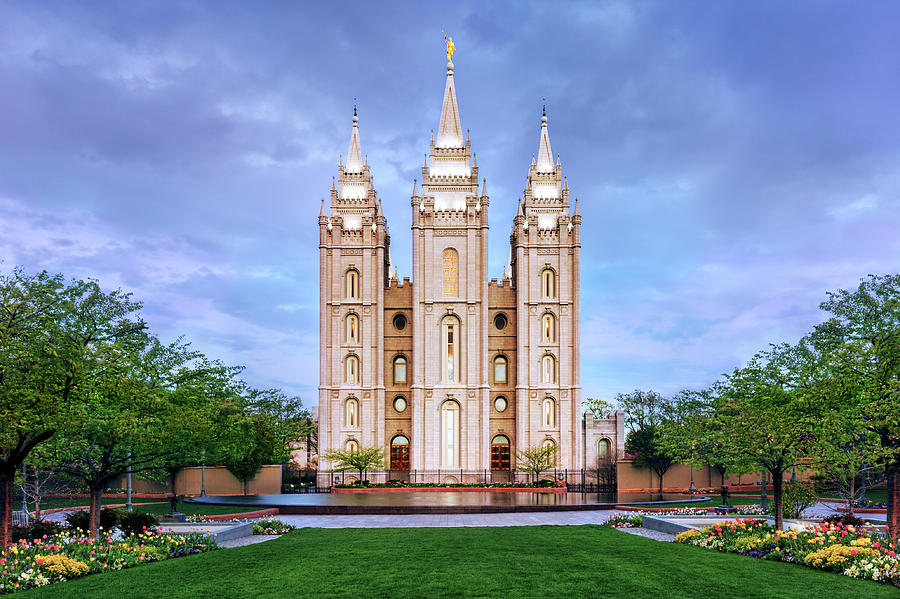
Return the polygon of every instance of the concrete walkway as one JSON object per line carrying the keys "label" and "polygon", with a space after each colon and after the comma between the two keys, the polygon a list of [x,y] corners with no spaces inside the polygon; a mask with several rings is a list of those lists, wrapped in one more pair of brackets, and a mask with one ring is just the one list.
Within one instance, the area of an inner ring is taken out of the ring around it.
{"label": "concrete walkway", "polygon": [[602,524],[615,510],[587,511],[533,512],[481,514],[422,514],[388,515],[279,515],[278,519],[299,528],[303,527],[324,528],[396,528],[419,527],[473,527],[506,526],[573,525]]}

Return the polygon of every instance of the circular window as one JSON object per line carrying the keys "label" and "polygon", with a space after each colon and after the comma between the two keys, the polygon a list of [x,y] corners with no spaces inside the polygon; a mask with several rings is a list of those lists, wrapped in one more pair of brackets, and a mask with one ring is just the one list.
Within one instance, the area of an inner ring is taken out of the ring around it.
{"label": "circular window", "polygon": [[407,406],[407,403],[404,397],[399,396],[394,399],[393,404],[395,411],[400,412],[404,412]]}
{"label": "circular window", "polygon": [[507,407],[507,402],[506,398],[502,396],[498,396],[494,401],[494,407],[497,412],[503,412]]}
{"label": "circular window", "polygon": [[504,329],[508,323],[507,317],[502,313],[497,313],[494,318],[494,324],[496,329],[500,330]]}
{"label": "circular window", "polygon": [[404,314],[398,312],[393,318],[393,323],[394,327],[398,330],[403,330],[407,324],[407,320]]}

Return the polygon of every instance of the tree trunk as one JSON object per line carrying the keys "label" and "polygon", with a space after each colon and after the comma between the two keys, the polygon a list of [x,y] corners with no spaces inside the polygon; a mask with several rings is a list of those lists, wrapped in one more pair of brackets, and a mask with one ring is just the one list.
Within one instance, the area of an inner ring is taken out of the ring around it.
{"label": "tree trunk", "polygon": [[12,501],[13,485],[13,479],[12,474],[0,477],[0,548],[5,549],[10,544],[11,534]]}
{"label": "tree trunk", "polygon": [[90,522],[89,526],[90,530],[90,536],[93,540],[99,538],[100,514],[102,503],[102,496],[103,488],[91,488],[90,507]]}
{"label": "tree trunk", "polygon": [[887,488],[887,502],[886,519],[889,537],[895,542],[900,540],[900,513],[897,512],[900,510],[900,466],[893,464],[888,466],[886,470]]}
{"label": "tree trunk", "polygon": [[662,495],[663,493],[663,482],[664,472],[662,473],[657,472],[659,479],[659,494]]}
{"label": "tree trunk", "polygon": [[850,485],[848,497],[848,512],[850,516],[854,516],[855,492],[856,494],[855,481],[856,477],[854,473],[850,480]]}
{"label": "tree trunk", "polygon": [[772,479],[776,525],[776,530],[783,530],[783,472],[770,472]]}

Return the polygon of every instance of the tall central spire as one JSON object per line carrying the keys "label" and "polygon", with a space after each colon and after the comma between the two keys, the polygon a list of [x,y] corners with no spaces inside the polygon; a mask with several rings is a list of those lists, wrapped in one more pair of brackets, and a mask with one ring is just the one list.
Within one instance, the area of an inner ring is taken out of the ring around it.
{"label": "tall central spire", "polygon": [[462,134],[453,75],[453,62],[447,62],[447,76],[440,122],[435,147],[440,148],[461,148],[465,146]]}
{"label": "tall central spire", "polygon": [[363,169],[363,162],[359,139],[358,122],[357,110],[355,104],[352,121],[353,123],[346,168],[346,172],[357,173],[361,173]]}
{"label": "tall central spire", "polygon": [[554,167],[548,132],[546,110],[544,106],[541,119],[542,124],[535,171],[539,173],[549,173],[554,171]]}

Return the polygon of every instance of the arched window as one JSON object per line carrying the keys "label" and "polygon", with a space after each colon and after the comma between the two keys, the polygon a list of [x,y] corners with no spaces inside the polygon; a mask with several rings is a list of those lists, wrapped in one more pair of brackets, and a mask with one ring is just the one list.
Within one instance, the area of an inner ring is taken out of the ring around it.
{"label": "arched window", "polygon": [[360,299],[360,276],[358,270],[350,268],[345,272],[345,295],[347,299]]}
{"label": "arched window", "polygon": [[445,316],[441,322],[441,358],[442,380],[445,382],[460,382],[460,354],[461,350],[460,335],[460,327],[458,319],[453,316]]}
{"label": "arched window", "polygon": [[357,441],[353,439],[348,439],[345,444],[345,451],[352,453],[357,453],[359,450],[359,445]]}
{"label": "arched window", "polygon": [[546,268],[541,273],[541,281],[542,297],[546,299],[556,298],[556,274],[552,269]]}
{"label": "arched window", "polygon": [[456,402],[451,400],[443,403],[441,407],[441,465],[444,467],[458,467],[460,462],[459,458],[460,414],[460,405]]}
{"label": "arched window", "polygon": [[345,404],[345,426],[355,428],[359,426],[359,404],[357,399],[353,398],[348,398]]}
{"label": "arched window", "polygon": [[549,462],[549,467],[554,467],[556,464],[556,456],[557,448],[556,444],[553,439],[547,438],[541,443],[541,448],[547,450],[551,454]]}
{"label": "arched window", "polygon": [[504,435],[495,435],[491,442],[491,470],[510,470],[510,443],[509,438]]}
{"label": "arched window", "polygon": [[442,295],[445,297],[457,297],[459,294],[458,279],[458,263],[459,259],[458,252],[452,248],[447,248],[443,253],[443,286]]}
{"label": "arched window", "polygon": [[494,362],[494,383],[507,383],[508,380],[507,371],[508,362],[506,356],[500,355],[495,357]]}
{"label": "arched window", "polygon": [[552,355],[548,354],[542,357],[541,367],[542,377],[542,383],[555,383],[556,367],[555,359]]}
{"label": "arched window", "polygon": [[407,359],[403,356],[398,356],[394,358],[393,365],[393,383],[407,383]]}
{"label": "arched window", "polygon": [[359,317],[355,314],[347,314],[346,321],[346,342],[350,344],[358,344],[360,339],[359,322]]}
{"label": "arched window", "polygon": [[542,317],[541,331],[542,341],[546,343],[553,343],[556,339],[556,320],[554,314],[547,312]]}
{"label": "arched window", "polygon": [[353,354],[346,357],[345,370],[345,376],[347,384],[359,384],[360,380],[360,375],[359,358]]}
{"label": "arched window", "polygon": [[605,439],[600,439],[598,443],[598,459],[604,459],[609,456],[610,444],[609,440]]}
{"label": "arched window", "polygon": [[542,425],[546,428],[550,428],[555,426],[555,401],[551,398],[548,397],[543,399],[541,412],[542,414]]}
{"label": "arched window", "polygon": [[390,470],[410,470],[409,457],[409,442],[408,438],[402,435],[398,435],[391,440],[390,455]]}

